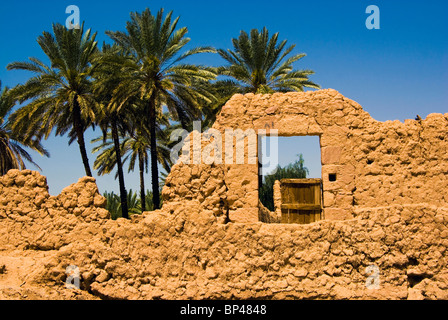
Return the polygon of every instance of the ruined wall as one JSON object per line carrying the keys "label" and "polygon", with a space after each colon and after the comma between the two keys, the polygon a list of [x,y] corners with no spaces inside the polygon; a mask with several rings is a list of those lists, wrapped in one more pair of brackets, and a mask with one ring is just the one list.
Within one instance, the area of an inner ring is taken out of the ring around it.
{"label": "ruined wall", "polygon": [[81,179],[76,183],[66,188],[57,196],[50,196],[45,177],[36,172],[28,170],[21,171],[17,170],[10,170],[6,175],[0,178],[0,223],[2,227],[0,231],[1,245],[13,248],[19,246],[30,249],[43,250],[59,248],[72,242],[76,237],[76,233],[71,234],[72,238],[57,229],[61,228],[68,231],[77,230],[81,233],[86,224],[97,221],[103,221],[110,217],[110,213],[105,209],[106,199],[99,194],[95,179],[86,177]]}
{"label": "ruined wall", "polygon": [[396,121],[387,121],[377,126],[365,126],[352,131],[351,143],[354,154],[355,179],[354,184],[355,189],[353,203],[359,206],[377,206],[393,204],[427,203],[439,206],[445,206],[448,202],[448,144],[448,114],[431,114],[423,121],[407,120],[403,123]]}
{"label": "ruined wall", "polygon": [[[26,254],[45,251],[45,258],[27,277],[27,283],[14,289],[20,292],[34,285],[47,288],[45,298],[71,298],[64,286],[66,266],[79,266],[83,297],[112,299],[286,299],[448,299],[448,270],[447,143],[448,115],[433,114],[422,120],[376,122],[356,103],[329,89],[315,92],[266,95],[237,95],[228,102],[215,124],[215,129],[221,132],[226,128],[255,129],[277,128],[281,136],[302,135],[319,135],[322,150],[325,220],[308,225],[260,224],[259,219],[275,220],[276,215],[258,212],[258,164],[175,164],[163,190],[164,205],[162,210],[124,220],[112,221],[104,208],[105,200],[98,192],[93,178],[83,178],[56,197],[49,196],[46,179],[35,172],[12,170],[0,180],[0,298],[2,294],[2,278],[8,276],[9,260],[1,257],[14,249]],[[373,289],[366,286],[371,265],[379,271],[380,288]],[[329,182],[328,174],[337,174],[336,182]],[[247,149],[255,145],[248,141]]]}
{"label": "ruined wall", "polygon": [[[314,135],[320,137],[324,199],[324,219],[343,220],[353,218],[357,207],[373,207],[400,204],[412,204],[427,203],[444,207],[448,201],[448,151],[448,114],[431,114],[425,120],[417,121],[413,120],[380,122],[375,120],[355,102],[346,98],[334,90],[329,89],[312,92],[263,95],[236,95],[224,106],[213,127],[222,133],[227,129],[256,130],[278,130],[279,136],[297,136]],[[230,212],[230,220],[236,222],[258,221],[258,166],[250,164],[244,165],[219,165],[224,172],[224,181],[228,191],[219,195],[222,199],[226,199]],[[177,186],[183,185],[184,175],[182,169],[176,168],[176,172],[164,194],[175,194]],[[329,181],[329,174],[336,174],[336,182]],[[172,199],[168,196],[167,203]]]}
{"label": "ruined wall", "polygon": [[[168,212],[160,211],[134,216],[132,220],[110,220],[102,207],[105,201],[97,192],[93,179],[85,178],[68,188],[58,197],[49,197],[44,177],[37,173],[12,171],[0,179],[0,262],[6,272],[0,275],[0,297],[7,293],[3,286],[10,270],[9,259],[1,259],[12,250],[22,250],[24,256],[36,252],[46,252],[41,262],[32,265],[24,283],[15,289],[20,297],[25,292],[30,296],[32,287],[45,288],[45,293],[34,298],[71,299],[83,298],[122,299],[448,299],[448,227],[448,208],[426,205],[396,205],[379,208],[355,208],[356,218],[348,221],[321,221],[310,225],[252,224],[219,223],[212,211],[203,210],[196,201],[190,200]],[[66,266],[78,266],[81,277],[81,291],[75,295],[71,290],[65,288]],[[367,271],[370,265],[379,269],[379,288],[375,289],[366,287],[370,275]]]}

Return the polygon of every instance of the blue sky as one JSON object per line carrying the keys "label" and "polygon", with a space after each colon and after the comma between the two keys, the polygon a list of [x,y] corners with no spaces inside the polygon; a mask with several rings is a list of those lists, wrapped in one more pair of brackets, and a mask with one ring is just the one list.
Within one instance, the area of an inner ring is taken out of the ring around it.
{"label": "blue sky", "polygon": [[[280,38],[297,45],[294,53],[304,52],[308,55],[294,66],[298,68],[313,69],[316,73],[311,79],[325,88],[333,88],[362,105],[375,119],[379,121],[413,119],[418,114],[424,118],[431,113],[448,113],[448,1],[443,0],[409,1],[392,0],[292,1],[242,1],[228,0],[224,2],[198,0],[188,1],[158,1],[140,0],[118,1],[52,0],[34,1],[3,1],[0,5],[0,32],[2,43],[0,50],[0,78],[4,85],[11,87],[28,79],[29,73],[17,71],[6,71],[6,65],[13,61],[23,61],[33,56],[46,60],[35,39],[45,30],[50,31],[52,22],[65,23],[67,16],[65,10],[68,5],[77,5],[80,9],[81,19],[90,28],[98,32],[98,40],[110,42],[104,32],[108,30],[123,30],[130,11],[141,11],[148,7],[155,13],[162,7],[180,17],[179,26],[187,26],[192,40],[189,46],[209,45],[219,48],[231,48],[231,39],[239,35],[240,30],[267,27],[272,33],[279,32]],[[56,194],[85,174],[76,143],[69,147],[66,137],[51,138],[43,142],[51,154],[50,160],[33,155],[48,179],[51,193]],[[280,143],[280,151],[283,155],[281,165],[290,162],[296,154],[309,149],[311,144],[318,153],[315,138],[302,143],[294,142],[297,148],[289,148],[290,142]],[[368,30],[364,24],[369,14],[365,13],[367,6],[374,4],[380,8],[381,30]],[[99,191],[119,189],[112,175],[98,178]],[[206,54],[194,57],[193,62],[218,66],[222,61],[217,55]],[[305,153],[305,163],[316,177],[320,166],[318,157],[307,157]],[[136,190],[138,186],[138,173],[126,177],[127,187]],[[86,135],[87,142],[96,137],[101,133],[88,131]],[[93,164],[95,156],[90,154],[90,163]],[[149,187],[150,174],[146,180]]]}

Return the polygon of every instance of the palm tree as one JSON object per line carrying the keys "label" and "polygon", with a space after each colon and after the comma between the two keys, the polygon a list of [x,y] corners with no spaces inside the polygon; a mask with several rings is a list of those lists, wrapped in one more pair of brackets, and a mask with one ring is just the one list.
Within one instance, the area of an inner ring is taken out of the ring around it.
{"label": "palm tree", "polygon": [[63,135],[68,132],[70,145],[75,139],[78,143],[85,171],[87,176],[92,176],[85,144],[84,133],[89,126],[93,126],[96,116],[96,103],[92,91],[91,77],[94,70],[92,61],[97,51],[96,34],[92,35],[90,29],[84,32],[84,25],[79,29],[69,30],[60,24],[53,24],[53,34],[45,32],[36,40],[51,63],[47,65],[36,58],[29,58],[29,62],[15,62],[8,65],[8,70],[25,70],[36,74],[24,84],[13,88],[11,93],[21,103],[31,101],[11,115],[12,128],[28,137],[38,133],[47,139],[52,130],[56,128],[55,135]]}
{"label": "palm tree", "polygon": [[132,104],[119,104],[111,102],[114,94],[115,89],[121,81],[121,64],[126,62],[127,56],[116,46],[103,45],[102,51],[98,55],[95,60],[98,66],[94,74],[95,80],[93,85],[96,98],[101,108],[99,108],[100,114],[96,119],[103,133],[103,141],[105,142],[110,128],[113,145],[113,153],[114,162],[117,166],[117,173],[119,182],[122,216],[124,218],[129,218],[127,200],[128,200],[124,177],[122,159],[122,155],[119,136],[121,131],[124,136],[129,125],[130,118],[129,114],[132,108]]}
{"label": "palm tree", "polygon": [[[123,165],[129,160],[128,172],[134,171],[136,164],[138,162],[140,182],[140,200],[142,213],[148,209],[145,199],[146,198],[145,191],[144,174],[148,172],[148,168],[150,148],[150,139],[147,130],[140,124],[131,129],[126,136],[122,136],[120,139],[122,161]],[[92,143],[102,143],[91,151],[100,153],[95,160],[94,167],[100,175],[112,172],[116,164],[116,157],[112,156],[115,151],[113,140],[111,134],[108,134],[105,141],[102,137],[92,140]],[[170,158],[170,148],[168,140],[169,133],[166,128],[162,129],[158,125],[157,132],[158,139],[157,149],[158,161],[168,173],[172,165]]]}
{"label": "palm tree", "polygon": [[121,206],[121,202],[120,197],[113,192],[108,193],[107,191],[103,193],[103,197],[106,198],[106,210],[108,210],[111,214],[111,220],[115,220],[121,216],[119,215],[123,213],[120,207]]}
{"label": "palm tree", "polygon": [[17,132],[11,130],[9,120],[7,119],[16,103],[10,94],[8,88],[2,89],[2,85],[0,80],[0,175],[5,175],[10,169],[18,169],[22,170],[26,168],[24,160],[30,162],[40,169],[37,164],[33,161],[31,155],[23,148],[27,147],[43,155],[48,157],[49,154],[40,143],[39,137],[27,137]]}
{"label": "palm tree", "polygon": [[[149,131],[140,129],[144,126],[140,125],[132,131],[131,137],[126,139],[123,144],[124,146],[124,153],[127,154],[126,161],[129,157],[129,172],[134,170],[136,162],[138,163],[140,180],[140,190],[141,208],[142,212],[146,211],[147,209],[145,198],[146,198],[145,191],[144,174],[148,172],[148,168],[150,148],[150,140]],[[172,165],[170,158],[170,149],[168,145],[168,137],[165,131],[158,126],[156,134],[158,142],[157,145],[157,160],[168,173]]]}
{"label": "palm tree", "polygon": [[261,32],[256,29],[251,30],[250,36],[242,30],[238,39],[232,39],[234,51],[219,49],[218,54],[229,63],[229,65],[219,68],[220,74],[231,77],[237,81],[235,85],[242,87],[243,93],[265,93],[280,92],[303,91],[305,87],[318,89],[320,87],[308,79],[308,76],[315,73],[310,70],[294,70],[292,64],[306,56],[303,53],[294,55],[288,58],[287,57],[294,49],[296,45],[292,45],[286,48],[287,40],[284,40],[278,43],[278,33],[274,34],[270,39],[268,30],[264,27]]}
{"label": "palm tree", "polygon": [[[111,214],[111,219],[115,220],[120,217],[122,212],[121,207],[121,202],[120,197],[113,192],[106,192],[102,195],[107,199],[107,204],[106,208]],[[127,195],[128,199],[129,215],[139,215],[142,211],[141,200],[139,200],[136,192],[135,194],[131,188]],[[147,208],[152,209],[152,193],[149,191],[147,191],[144,201]]]}
{"label": "palm tree", "polygon": [[[192,89],[191,85],[193,81],[209,81],[216,78],[216,74],[212,69],[185,63],[184,60],[194,54],[206,52],[216,52],[211,48],[202,47],[189,50],[180,55],[180,52],[190,40],[186,35],[188,31],[185,27],[176,30],[179,18],[172,20],[172,11],[164,17],[162,8],[154,17],[148,8],[142,13],[131,13],[131,20],[127,22],[126,32],[106,32],[112,39],[132,55],[132,62],[125,66],[123,72],[126,76],[117,88],[114,100],[121,104],[125,104],[132,99],[138,98],[145,101],[144,113],[148,120],[150,140],[152,187],[155,210],[160,208],[159,177],[156,133],[157,121],[161,116],[161,106],[167,106],[174,120],[182,120],[184,112],[182,101],[189,95],[191,102],[199,98],[208,99],[208,97]],[[182,99],[178,98],[182,94]]]}

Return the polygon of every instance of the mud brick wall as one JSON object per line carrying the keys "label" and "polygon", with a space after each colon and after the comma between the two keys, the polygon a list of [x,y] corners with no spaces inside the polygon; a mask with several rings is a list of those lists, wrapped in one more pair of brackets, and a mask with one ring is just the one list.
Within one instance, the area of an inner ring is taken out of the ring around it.
{"label": "mud brick wall", "polygon": [[[20,246],[24,248],[40,250],[51,250],[59,248],[70,243],[71,238],[62,233],[59,229],[70,231],[75,230],[82,231],[84,225],[97,221],[103,221],[111,216],[105,208],[107,200],[99,194],[95,179],[86,177],[81,179],[76,183],[66,188],[57,196],[50,196],[46,179],[37,172],[28,170],[21,171],[17,170],[11,170],[4,176],[0,177],[0,223],[2,227],[0,231],[0,244],[7,247],[15,247]],[[76,232],[71,235],[76,237]]]}
{"label": "mud brick wall", "polygon": [[[259,222],[258,197],[258,166],[253,164],[175,164],[163,190],[164,204],[162,210],[115,221],[110,220],[105,208],[105,200],[98,192],[94,178],[83,178],[56,197],[49,196],[45,177],[36,172],[12,170],[0,179],[0,253],[10,250],[43,251],[47,252],[45,264],[29,273],[26,286],[32,282],[53,291],[56,298],[65,291],[66,267],[75,265],[80,269],[82,291],[93,298],[114,299],[369,299],[448,299],[448,268],[447,143],[448,115],[433,114],[420,121],[375,121],[356,103],[329,89],[314,92],[266,95],[238,95],[232,98],[223,109],[214,127],[221,132],[227,128],[254,129],[276,128],[280,135],[319,135],[321,144],[323,171],[325,220],[308,225],[288,225]],[[374,289],[368,286],[371,267],[378,271],[379,288]],[[337,174],[336,182],[329,182],[328,174]]]}
{"label": "mud brick wall", "polygon": [[[70,297],[65,284],[67,266],[77,266],[80,272],[81,296],[85,298],[118,299],[389,299],[448,299],[448,209],[432,205],[396,205],[374,208],[355,208],[354,219],[343,221],[326,220],[308,225],[291,225],[256,223],[220,223],[212,210],[204,210],[196,200],[188,200],[169,211],[155,211],[129,219],[110,220],[104,209],[104,199],[97,192],[93,178],[85,178],[64,190],[58,197],[49,197],[45,179],[36,172],[21,172],[13,171],[0,178],[0,257],[5,250],[45,251],[45,261],[30,270],[25,286],[32,284],[53,292],[52,298]],[[369,269],[375,267],[378,287],[371,288]],[[5,270],[11,267],[6,263]]]}
{"label": "mud brick wall", "polygon": [[[342,220],[354,218],[355,208],[385,206],[399,204],[412,204],[427,203],[442,206],[448,202],[448,136],[448,114],[431,114],[424,120],[389,121],[383,122],[376,121],[357,103],[331,89],[312,92],[263,95],[236,95],[224,106],[213,127],[224,135],[225,129],[255,130],[253,131],[276,129],[279,136],[319,136],[320,140],[324,199],[324,219]],[[258,222],[258,165],[249,164],[246,158],[245,165],[217,164],[224,171],[224,181],[226,192],[217,194],[229,209],[228,219],[235,222]],[[176,169],[164,191],[166,203],[170,203],[179,188],[185,189],[185,178],[191,168],[180,169]],[[202,201],[198,193],[190,188],[192,198]],[[336,181],[330,181],[329,175],[336,175]],[[250,146],[251,141],[246,141],[246,151]],[[234,153],[237,147],[234,143]],[[227,211],[216,214],[226,214]],[[225,138],[221,144],[225,145]]]}

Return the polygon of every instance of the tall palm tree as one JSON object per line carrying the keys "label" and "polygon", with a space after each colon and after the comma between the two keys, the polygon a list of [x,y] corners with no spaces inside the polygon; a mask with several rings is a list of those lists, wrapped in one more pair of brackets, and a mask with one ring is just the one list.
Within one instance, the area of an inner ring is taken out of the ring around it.
{"label": "tall palm tree", "polygon": [[[145,192],[144,174],[148,172],[148,168],[150,148],[150,140],[148,132],[139,124],[129,131],[128,135],[120,137],[121,154],[123,166],[129,160],[128,172],[134,171],[136,164],[138,163],[140,182],[140,194],[141,208],[142,212],[148,210],[145,199],[147,196]],[[113,155],[115,151],[112,137],[109,132],[105,141],[102,137],[92,140],[92,143],[102,143],[94,148],[92,152],[100,152],[95,161],[94,167],[101,175],[111,173],[117,164],[116,159]],[[158,125],[157,132],[158,138],[157,149],[158,161],[168,173],[172,165],[170,158],[170,148],[168,144],[168,136],[167,129],[162,129]]]}
{"label": "tall palm tree", "polygon": [[40,143],[39,137],[27,137],[15,131],[11,130],[8,117],[16,103],[16,102],[9,93],[8,87],[2,90],[2,85],[0,80],[0,176],[5,174],[12,169],[18,169],[22,170],[26,168],[24,160],[25,160],[33,164],[40,169],[37,164],[33,161],[31,155],[24,149],[27,147],[43,155],[48,157],[49,154]]}
{"label": "tall palm tree", "polygon": [[130,121],[129,112],[132,107],[129,103],[120,105],[111,102],[115,89],[121,80],[121,64],[126,62],[126,55],[116,46],[111,46],[104,44],[102,50],[96,57],[95,62],[98,66],[94,74],[95,80],[93,84],[95,96],[100,106],[97,121],[103,133],[103,139],[105,142],[110,129],[114,153],[113,157],[117,166],[117,173],[119,182],[122,216],[124,218],[129,218],[126,187],[124,177],[119,132],[126,133]]}
{"label": "tall palm tree", "polygon": [[84,32],[84,25],[77,29],[69,30],[61,24],[53,24],[53,34],[45,32],[36,40],[51,63],[48,66],[36,58],[29,58],[29,62],[15,62],[8,65],[8,70],[24,70],[32,72],[34,76],[25,83],[14,88],[11,93],[22,103],[29,101],[26,105],[11,115],[12,128],[26,135],[31,136],[37,132],[47,139],[52,131],[56,128],[55,135],[63,135],[68,132],[70,145],[75,139],[78,143],[85,171],[87,176],[92,176],[85,144],[84,133],[89,126],[93,126],[96,116],[96,104],[92,91],[91,77],[94,70],[92,62],[97,50],[96,33],[92,35],[90,29]]}
{"label": "tall palm tree", "polygon": [[288,58],[287,57],[294,49],[296,45],[292,45],[286,48],[287,40],[278,42],[278,34],[276,32],[271,38],[267,29],[263,28],[261,32],[256,29],[251,30],[250,35],[242,30],[238,39],[232,39],[234,50],[218,50],[219,55],[229,63],[229,65],[219,68],[220,74],[231,77],[237,81],[236,85],[242,86],[243,92],[264,93],[298,91],[303,91],[305,87],[319,89],[318,85],[309,80],[308,76],[315,73],[310,70],[294,70],[292,64],[305,56],[304,53],[294,55]]}
{"label": "tall palm tree", "polygon": [[131,20],[127,22],[126,32],[106,32],[114,41],[131,53],[133,64],[128,64],[123,74],[127,75],[117,89],[115,99],[119,103],[123,104],[136,97],[146,102],[144,112],[147,117],[150,134],[151,167],[152,185],[155,210],[160,208],[159,178],[156,133],[156,123],[162,111],[160,107],[167,106],[175,120],[180,120],[183,115],[183,106],[178,99],[181,93],[184,98],[189,95],[193,101],[199,96],[204,99],[208,98],[190,87],[193,81],[209,81],[216,78],[216,74],[212,69],[185,63],[184,60],[194,54],[206,52],[215,52],[213,48],[206,47],[196,48],[180,54],[180,52],[190,40],[186,35],[188,31],[185,27],[176,30],[179,18],[172,20],[172,11],[165,16],[162,8],[154,17],[150,10],[146,9],[143,13],[131,13]]}
{"label": "tall palm tree", "polygon": [[[148,172],[148,168],[150,148],[150,134],[142,124],[140,124],[133,130],[130,137],[123,142],[124,148],[124,153],[127,155],[125,160],[129,159],[129,172],[134,170],[136,164],[138,162],[140,182],[140,195],[142,212],[147,211],[146,202],[146,192],[144,180],[144,174]],[[158,142],[157,143],[157,160],[168,173],[172,165],[170,158],[170,149],[168,145],[168,136],[165,129],[164,131],[158,124],[156,133]]]}

